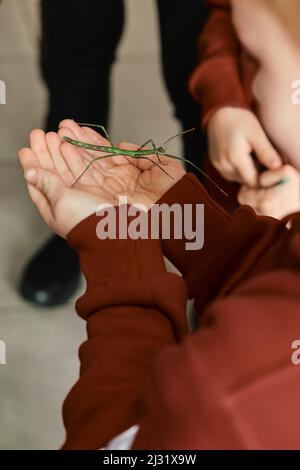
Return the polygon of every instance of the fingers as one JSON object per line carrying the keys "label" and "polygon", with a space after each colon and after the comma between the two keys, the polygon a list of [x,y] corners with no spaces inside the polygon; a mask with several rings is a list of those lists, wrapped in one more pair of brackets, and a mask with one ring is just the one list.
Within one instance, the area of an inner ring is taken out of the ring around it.
{"label": "fingers", "polygon": [[[58,132],[59,136],[62,140],[66,136],[72,139],[78,140],[82,142],[94,144],[99,145],[107,145],[107,141],[98,134],[98,139],[95,143],[95,138],[91,140],[89,133],[84,131],[85,128],[82,128],[77,124],[73,121],[71,121],[74,125],[67,127],[62,127],[62,124],[66,122],[68,123],[70,120],[62,121],[61,126]],[[77,148],[77,160],[79,155],[80,154],[85,161],[89,162],[93,159],[105,155],[105,152],[91,150],[80,147],[73,145],[73,149]],[[114,167],[114,162],[110,159],[105,159],[97,161],[97,166],[105,170],[109,169]]]}
{"label": "fingers", "polygon": [[54,167],[62,178],[66,184],[69,188],[73,183],[74,179],[73,175],[64,158],[61,151],[61,141],[57,133],[51,132],[46,134],[46,140],[47,146],[51,155]]}
{"label": "fingers", "polygon": [[239,164],[237,163],[239,160],[243,161],[243,151],[239,148],[233,150],[229,150],[225,153],[212,160],[213,165],[222,176],[229,181],[243,183],[243,180],[238,170]]}
{"label": "fingers", "polygon": [[61,137],[62,131],[66,131],[68,129],[72,134],[74,139],[98,145],[111,146],[109,142],[97,132],[91,128],[84,126],[80,126],[73,120],[68,119],[61,122],[59,126],[59,130],[58,132]]}
{"label": "fingers", "polygon": [[61,134],[60,130],[65,129],[63,130],[69,129],[71,132],[74,139],[81,140],[82,138],[83,137],[81,128],[74,120],[70,119],[66,119],[62,121],[61,121],[59,125],[59,129],[58,131],[59,135]]}
{"label": "fingers", "polygon": [[31,168],[36,168],[40,167],[40,165],[36,156],[32,150],[28,148],[23,148],[18,152],[20,162],[24,172]]}
{"label": "fingers", "polygon": [[[246,204],[252,206],[259,215],[268,215],[280,219],[286,215],[299,211],[300,207],[300,175],[295,169],[288,165],[275,170],[268,170],[261,174],[259,178],[260,188],[249,188],[245,186],[241,188],[238,199],[241,204]],[[282,184],[277,183],[282,182]]]}
{"label": "fingers", "polygon": [[289,165],[285,165],[275,170],[269,170],[262,173],[259,177],[259,185],[264,188],[268,188],[273,186],[277,184],[281,181],[285,181],[295,182],[299,180],[299,173],[294,168]]}
{"label": "fingers", "polygon": [[216,159],[216,167],[221,174],[228,180],[245,184],[251,187],[256,187],[258,175],[251,153],[251,146],[243,139],[237,138],[231,144],[229,149],[218,159]]}
{"label": "fingers", "polygon": [[84,126],[80,128],[84,131],[92,143],[94,143],[97,145],[101,145],[110,146],[110,142],[96,131],[90,127]]}
{"label": "fingers", "polygon": [[[50,208],[49,203],[44,195],[33,186],[31,184],[27,184],[27,188],[32,201],[37,208],[39,212],[42,216],[47,224],[51,224],[53,217],[52,212]],[[19,160],[21,164],[23,170],[25,175],[30,169],[39,169],[40,165],[36,156],[32,150],[28,148],[24,148],[19,151]]]}
{"label": "fingers", "polygon": [[41,167],[47,170],[54,171],[54,165],[50,154],[48,150],[45,132],[39,129],[34,129],[30,134],[30,146],[36,157]]}
{"label": "fingers", "polygon": [[[93,175],[94,165],[90,163],[94,160],[89,156],[85,158],[84,157],[85,152],[80,148],[68,143],[63,143],[60,148],[64,159],[72,175],[73,179],[72,184],[81,174],[80,184],[87,185],[96,185],[96,180]],[[88,169],[88,167],[91,164],[91,165]]]}
{"label": "fingers", "polygon": [[[127,156],[122,156],[123,160],[121,158],[118,163],[121,164],[124,162],[129,163],[136,167],[137,168],[142,171],[149,170],[155,166],[155,163],[160,164],[155,154],[149,154],[151,155],[147,155],[143,158],[138,158]],[[127,150],[136,150],[141,146],[127,142],[122,142],[119,144],[119,148]],[[162,161],[163,159],[165,164],[167,162],[166,161],[170,159],[166,157],[162,157]],[[116,164],[117,164],[117,160],[114,160]]]}
{"label": "fingers", "polygon": [[237,156],[234,160],[234,167],[239,176],[239,178],[242,182],[251,187],[257,186],[258,173],[255,166],[252,156],[248,153],[246,154]]}
{"label": "fingers", "polygon": [[32,185],[31,184],[27,184],[28,191],[31,199],[33,203],[36,207],[42,218],[43,218],[47,225],[51,227],[53,223],[54,219],[53,213],[50,205],[49,202],[45,196],[36,188]]}
{"label": "fingers", "polygon": [[63,191],[65,191],[66,187],[62,179],[57,175],[55,173],[38,168],[26,169],[25,178],[27,182],[28,191],[32,201],[37,208],[44,221],[51,227],[55,220],[54,210],[55,206]]}
{"label": "fingers", "polygon": [[270,142],[260,123],[253,113],[245,110],[231,109],[224,108],[215,113],[210,119],[208,127],[210,158],[217,170],[227,179],[231,181],[239,181],[249,186],[256,187],[258,180],[258,175],[255,163],[252,156],[252,152],[255,152],[257,159],[262,165],[268,169],[274,169],[279,168],[282,164],[281,158]]}
{"label": "fingers", "polygon": [[[120,156],[118,156],[118,160],[114,158],[114,162],[117,164],[131,163],[136,166],[138,166],[138,160],[128,156],[122,155]],[[121,149],[127,150],[131,150],[136,151],[139,147],[138,145],[123,141],[117,146]]]}
{"label": "fingers", "polygon": [[49,201],[50,207],[55,205],[58,200],[62,194],[67,188],[61,177],[54,173],[43,169],[30,169],[26,171],[25,176],[26,182],[37,190]]}
{"label": "fingers", "polygon": [[253,135],[251,139],[251,143],[256,154],[257,158],[266,168],[271,169],[277,169],[282,165],[282,161],[279,155],[271,144],[263,130],[259,128]]}
{"label": "fingers", "polygon": [[68,165],[61,152],[61,141],[56,133],[52,132],[46,134],[40,130],[33,130],[30,136],[30,140],[32,147],[31,149],[20,149],[19,156],[20,162],[23,168],[24,172],[31,168],[42,168],[51,171],[56,172],[60,175],[67,186],[71,186],[74,182],[74,177]]}
{"label": "fingers", "polygon": [[86,190],[76,190],[68,188],[60,176],[53,172],[35,168],[26,171],[25,176],[30,196],[42,217],[52,230],[65,238],[75,225],[95,211],[99,203],[114,200],[113,196],[103,200],[103,196],[107,196],[108,192],[103,190],[92,192],[90,186],[85,186]]}
{"label": "fingers", "polygon": [[259,209],[266,195],[266,190],[264,189],[258,189],[250,188],[246,186],[242,186],[238,194],[238,202],[242,205],[248,205],[255,209],[257,211],[259,211]]}

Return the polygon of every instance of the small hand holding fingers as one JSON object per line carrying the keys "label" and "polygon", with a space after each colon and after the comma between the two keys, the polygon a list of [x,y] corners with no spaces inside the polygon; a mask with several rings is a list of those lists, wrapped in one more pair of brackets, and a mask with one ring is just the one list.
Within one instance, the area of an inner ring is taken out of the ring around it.
{"label": "small hand holding fingers", "polygon": [[264,171],[259,177],[259,183],[261,187],[268,188],[277,185],[278,189],[284,189],[284,184],[277,184],[280,182],[291,183],[299,181],[299,172],[289,165],[284,165],[277,169]]}
{"label": "small hand holding fingers", "polygon": [[251,149],[241,145],[240,149],[237,148],[233,150],[232,164],[233,164],[235,170],[238,175],[238,179],[244,184],[251,187],[256,187],[257,185],[258,172],[257,171],[251,153]]}
{"label": "small hand holding fingers", "polygon": [[246,185],[242,186],[238,194],[238,200],[240,204],[244,205],[248,205],[250,206],[257,211],[259,211],[262,202],[266,194],[266,189],[250,188]]}
{"label": "small hand holding fingers", "polygon": [[258,160],[262,165],[271,170],[276,169],[282,166],[282,160],[277,152],[270,142],[263,129],[259,126],[253,133],[250,137],[250,143],[256,155]]}
{"label": "small hand holding fingers", "polygon": [[222,159],[222,161],[215,161],[217,160],[212,161],[213,164],[216,169],[225,179],[229,181],[242,183],[241,177],[240,176],[238,172],[234,167],[229,161],[229,157]]}

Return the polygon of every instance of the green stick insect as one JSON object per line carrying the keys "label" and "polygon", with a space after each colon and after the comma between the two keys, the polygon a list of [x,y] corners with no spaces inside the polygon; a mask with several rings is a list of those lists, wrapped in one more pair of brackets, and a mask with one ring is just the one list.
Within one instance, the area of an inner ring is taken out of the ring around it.
{"label": "green stick insect", "polygon": [[[89,163],[81,174],[77,178],[72,186],[73,188],[86,172],[96,161],[108,158],[114,156],[126,156],[137,159],[144,159],[149,161],[160,168],[166,175],[173,179],[172,176],[167,173],[161,165],[163,165],[159,156],[164,156],[185,162],[191,165],[201,173],[215,186],[226,196],[228,197],[227,193],[221,189],[217,183],[213,180],[201,169],[191,161],[184,158],[166,153],[166,146],[174,139],[185,134],[197,130],[194,128],[175,135],[166,140],[161,146],[157,147],[152,139],[147,140],[145,143],[136,150],[128,150],[122,149],[114,145],[111,140],[109,135],[104,126],[95,124],[77,123],[81,126],[93,127],[101,129],[106,138],[109,142],[111,146],[104,146],[86,143],[64,136],[63,140],[73,145],[89,150],[104,152],[105,155],[95,158]],[[151,155],[157,155],[158,163],[150,158]],[[145,148],[150,144],[152,148]]]}

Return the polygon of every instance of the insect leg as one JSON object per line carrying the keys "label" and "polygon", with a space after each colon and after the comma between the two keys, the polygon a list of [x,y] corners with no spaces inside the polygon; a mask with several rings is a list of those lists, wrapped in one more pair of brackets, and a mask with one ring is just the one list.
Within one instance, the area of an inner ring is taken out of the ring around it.
{"label": "insect leg", "polygon": [[153,140],[151,139],[150,139],[146,141],[141,147],[137,149],[139,151],[146,147],[150,142],[152,146],[152,147],[154,151],[154,154],[157,156],[159,163],[162,163],[155,144]]}
{"label": "insect leg", "polygon": [[107,139],[113,148],[114,144],[113,144],[109,134],[104,126],[95,124],[85,123],[78,123],[78,125],[82,126],[91,127],[100,128]]}
{"label": "insect leg", "polygon": [[94,163],[98,160],[101,160],[110,157],[111,157],[115,154],[108,154],[103,156],[97,157],[90,161],[89,163],[83,171],[76,179],[74,183],[72,184],[71,188],[73,188],[78,182],[86,172],[92,165]]}
{"label": "insect leg", "polygon": [[149,157],[145,156],[134,156],[131,158],[140,159],[144,159],[149,161],[159,168],[162,171],[169,177],[172,179],[174,179],[169,173],[162,168],[159,164],[154,161]]}

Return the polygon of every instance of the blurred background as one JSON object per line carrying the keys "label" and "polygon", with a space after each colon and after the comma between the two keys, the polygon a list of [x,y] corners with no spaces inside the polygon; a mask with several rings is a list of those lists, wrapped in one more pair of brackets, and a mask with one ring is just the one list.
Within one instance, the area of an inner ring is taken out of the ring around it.
{"label": "blurred background", "polygon": [[[66,394],[77,378],[79,366],[77,354],[78,347],[85,337],[85,327],[74,311],[74,300],[66,306],[53,309],[39,309],[23,302],[17,293],[17,285],[24,265],[49,234],[29,200],[17,159],[17,152],[20,147],[27,145],[29,132],[36,127],[43,127],[45,108],[45,91],[39,77],[38,56],[39,24],[39,0],[3,0],[0,9],[0,79],[7,83],[7,105],[0,105],[0,228],[0,340],[5,341],[7,349],[7,365],[0,365],[0,449],[57,449],[64,440],[64,432],[61,417],[61,405]],[[171,105],[166,93],[161,75],[159,55],[159,37],[155,2],[151,0],[126,0],[127,21],[113,74],[111,121],[110,130],[116,140],[125,140],[142,143],[151,137],[159,143],[179,131],[178,123],[173,119]],[[180,155],[180,140],[171,150]]]}

